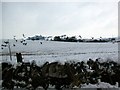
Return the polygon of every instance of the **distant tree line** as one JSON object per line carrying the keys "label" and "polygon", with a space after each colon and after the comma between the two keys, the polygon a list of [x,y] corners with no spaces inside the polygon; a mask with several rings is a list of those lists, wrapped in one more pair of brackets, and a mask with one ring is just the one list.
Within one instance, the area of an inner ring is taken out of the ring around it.
{"label": "distant tree line", "polygon": [[79,38],[76,38],[76,36],[73,36],[69,37],[65,35],[63,36],[55,36],[53,40],[54,41],[58,41],[71,42],[112,42],[116,40],[115,38],[110,38],[104,39],[101,37],[98,39],[94,39],[94,37],[93,37],[90,39],[83,39],[80,35]]}
{"label": "distant tree line", "polygon": [[32,41],[37,40],[45,40],[45,37],[41,35],[36,35],[32,37],[28,37],[27,40],[34,40]]}
{"label": "distant tree line", "polygon": [[70,42],[115,42],[116,40],[116,38],[105,38],[99,37],[101,38],[96,39],[93,37],[92,37],[89,39],[85,39],[83,38],[79,35],[78,37],[74,36],[70,36],[70,37],[66,35],[56,36],[52,37],[54,36],[47,36],[47,37],[40,35],[36,35],[32,37],[28,37],[27,40],[34,40],[32,41],[37,40],[42,40],[53,41],[57,41]]}
{"label": "distant tree line", "polygon": [[54,39],[54,41],[60,41],[73,42],[77,42],[78,41],[76,37],[74,36],[70,37],[66,36],[68,37],[55,36]]}

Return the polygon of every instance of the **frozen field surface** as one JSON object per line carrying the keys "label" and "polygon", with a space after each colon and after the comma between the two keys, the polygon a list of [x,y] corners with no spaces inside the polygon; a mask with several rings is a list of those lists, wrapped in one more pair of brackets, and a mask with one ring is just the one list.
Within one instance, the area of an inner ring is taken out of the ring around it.
{"label": "frozen field surface", "polygon": [[[12,54],[12,63],[16,63],[16,53],[22,53],[24,62],[25,60],[25,62],[34,60],[38,63],[36,64],[42,64],[47,61],[51,62],[55,61],[59,61],[63,63],[66,61],[84,61],[82,60],[86,61],[90,58],[94,60],[98,58],[102,58],[99,60],[103,61],[107,60],[111,60],[118,61],[118,51],[119,53],[118,47],[118,43],[113,43],[115,44],[108,42],[110,43],[88,43],[70,42],[63,42],[49,41],[26,41],[27,45],[23,45],[20,41],[16,42],[12,40],[13,41],[10,41],[11,50]],[[89,89],[84,89],[87,88],[91,88],[91,89],[88,90],[96,90],[98,89],[92,89],[95,88],[109,88],[109,89],[101,89],[104,90],[108,90],[111,88],[112,88],[111,90],[119,90],[117,86],[114,86],[107,83],[101,82],[98,84],[94,84],[85,85],[87,84],[82,85],[81,90],[87,90]],[[0,62],[5,61],[10,61],[10,59],[8,49],[7,47],[3,49],[0,49]],[[43,43],[41,44],[40,42],[41,42]],[[15,46],[12,45],[15,44]],[[1,86],[1,81],[0,84]],[[52,90],[54,89],[49,89]]]}
{"label": "frozen field surface", "polygon": [[[27,45],[23,45],[20,41],[16,42],[13,40],[11,41],[10,42],[11,46],[12,58],[12,62],[16,62],[16,58],[15,54],[21,52],[23,56],[23,60],[26,61],[30,61],[34,60],[41,64],[47,61],[51,62],[55,61],[59,61],[61,62],[73,60],[76,61],[82,61],[82,60],[86,61],[90,58],[94,60],[97,58],[101,58],[101,60],[106,60],[110,59],[115,61],[118,60],[118,43],[114,43],[114,44],[110,42],[108,43],[88,43],[70,42],[64,42],[50,41],[31,41],[27,40]],[[1,61],[8,61],[10,60],[7,46],[6,48],[0,50],[0,53]],[[43,43],[41,44],[40,42],[41,42]],[[15,44],[15,46],[12,45]]]}

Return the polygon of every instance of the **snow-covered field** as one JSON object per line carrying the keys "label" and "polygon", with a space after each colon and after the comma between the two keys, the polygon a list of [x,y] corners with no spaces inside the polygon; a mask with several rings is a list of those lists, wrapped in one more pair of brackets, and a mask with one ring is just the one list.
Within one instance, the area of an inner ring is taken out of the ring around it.
{"label": "snow-covered field", "polygon": [[[107,60],[111,60],[118,61],[118,43],[113,43],[115,44],[108,42],[110,43],[88,43],[70,42],[64,42],[50,41],[31,41],[27,40],[27,45],[23,45],[20,41],[16,42],[13,40],[11,41],[10,42],[11,49],[12,55],[12,63],[16,63],[16,53],[22,53],[24,62],[25,60],[25,62],[34,60],[38,63],[36,64],[42,64],[47,61],[51,62],[56,61],[64,62],[67,61],[86,61],[90,58],[94,60],[98,58],[102,58],[100,59],[104,61]],[[118,88],[115,86],[111,86],[111,85],[106,83],[100,82],[98,86],[98,84],[96,85],[88,84],[90,85],[83,85],[82,88]],[[5,48],[0,50],[0,62],[5,61],[10,61],[10,59],[8,49],[6,46]],[[41,42],[43,43],[41,44],[40,42]],[[12,45],[15,44],[15,46]],[[0,44],[2,44],[1,42]]]}
{"label": "snow-covered field", "polygon": [[[13,40],[11,41],[10,42],[11,46],[12,58],[12,62],[16,62],[16,58],[15,54],[19,52],[23,54],[23,60],[26,61],[30,61],[34,60],[38,62],[40,64],[44,63],[46,61],[52,62],[53,61],[58,61],[62,62],[71,60],[78,61],[82,61],[82,60],[86,61],[90,58],[94,60],[97,58],[100,58],[104,60],[113,59],[111,60],[117,61],[118,59],[118,43],[114,43],[114,44],[110,42],[108,43],[88,43],[70,42],[66,42],[48,41],[31,41],[27,40],[27,45],[23,45],[20,41],[16,42]],[[3,61],[8,61],[10,60],[7,46],[6,48],[0,50],[0,55],[1,59],[0,62]],[[42,42],[42,44],[39,43]],[[15,46],[12,45],[15,44]],[[3,56],[1,55],[4,54]]]}

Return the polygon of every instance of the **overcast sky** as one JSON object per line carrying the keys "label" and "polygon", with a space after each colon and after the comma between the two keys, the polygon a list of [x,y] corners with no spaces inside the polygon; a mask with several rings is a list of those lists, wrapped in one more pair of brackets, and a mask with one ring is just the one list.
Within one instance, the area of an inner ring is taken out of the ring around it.
{"label": "overcast sky", "polygon": [[17,38],[21,38],[23,33],[24,34],[28,37],[28,36],[41,35],[48,36],[63,35],[65,34],[70,36],[81,35],[82,37],[89,38],[93,37],[97,38],[101,36],[104,37],[109,37],[118,36],[118,3],[114,2],[67,2],[3,2],[0,6],[0,8],[2,4],[2,37],[5,38],[13,38],[13,37],[15,34]]}

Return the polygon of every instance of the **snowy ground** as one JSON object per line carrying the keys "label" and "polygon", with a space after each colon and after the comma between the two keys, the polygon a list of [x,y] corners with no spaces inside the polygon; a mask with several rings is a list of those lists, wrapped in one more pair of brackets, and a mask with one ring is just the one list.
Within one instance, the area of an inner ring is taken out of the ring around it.
{"label": "snowy ground", "polygon": [[[43,44],[40,44],[41,41],[27,41],[26,40],[27,44],[26,46],[21,43],[19,42],[21,41],[16,42],[12,40],[11,43],[12,58],[14,63],[16,60],[15,53],[20,52],[24,55],[23,56],[24,61],[28,61],[35,60],[39,63],[42,63],[46,61],[52,62],[53,61],[58,61],[62,62],[70,60],[80,61],[84,60],[85,61],[89,59],[90,58],[94,59],[98,58],[102,58],[104,60],[110,59],[114,60],[118,60],[118,45],[116,42],[115,44],[111,43],[88,43],[70,42],[63,42],[47,41],[43,41],[42,40]],[[1,58],[0,62],[3,61],[8,61],[10,60],[7,46],[6,48],[0,50],[0,58]],[[14,48],[13,44],[17,45]],[[2,54],[6,54],[4,55],[2,57]]]}
{"label": "snowy ground", "polygon": [[[26,46],[19,42],[11,41],[11,45],[12,57],[14,63],[16,60],[15,53],[20,52],[24,55],[23,56],[24,61],[28,61],[35,60],[39,63],[42,63],[46,61],[52,62],[53,61],[60,61],[62,62],[70,60],[80,61],[84,60],[85,61],[89,59],[90,58],[94,59],[98,58],[102,58],[104,60],[111,59],[115,61],[116,60],[118,60],[118,45],[116,42],[115,44],[111,43],[88,43],[70,42],[63,42],[47,41],[43,41],[42,40],[43,44],[40,44],[41,41],[27,41],[26,40],[27,44]],[[4,48],[3,50],[0,50],[0,56],[2,59],[0,61],[9,61],[8,48]],[[13,44],[13,42],[16,46],[14,48]],[[1,55],[4,54],[3,56]]]}
{"label": "snowy ground", "polygon": [[[34,60],[38,63],[36,64],[42,64],[47,61],[51,62],[56,61],[58,61],[63,62],[72,60],[77,61],[82,61],[82,60],[86,61],[90,58],[92,58],[94,61],[97,58],[101,58],[102,61],[110,59],[116,61],[118,61],[118,45],[117,43],[113,43],[115,44],[108,42],[110,43],[89,43],[69,42],[64,42],[46,41],[26,41],[27,43],[27,45],[23,45],[20,41],[16,42],[12,40],[11,42],[10,40],[12,55],[12,63],[16,63],[16,58],[15,54],[19,52],[23,54],[23,59],[25,62]],[[116,86],[112,86],[112,85],[101,82],[99,85],[90,85],[92,84],[87,85],[83,85],[82,88],[113,88],[117,88]],[[8,50],[7,46],[6,48],[0,50],[0,62],[5,61],[10,61]],[[17,45],[14,48],[13,44]],[[42,44],[39,43],[42,42]]]}

